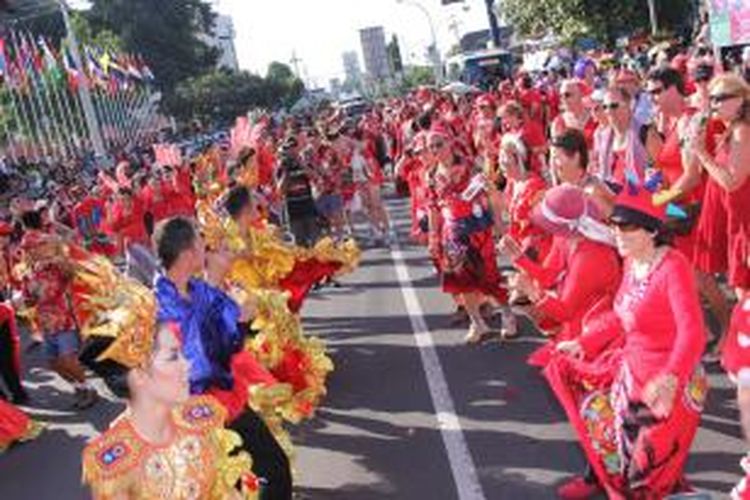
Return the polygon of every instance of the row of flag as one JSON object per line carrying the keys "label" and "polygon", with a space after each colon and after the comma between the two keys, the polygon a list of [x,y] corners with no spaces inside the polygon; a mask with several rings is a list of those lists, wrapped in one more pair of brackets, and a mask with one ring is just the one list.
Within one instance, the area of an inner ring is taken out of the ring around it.
{"label": "row of flag", "polygon": [[147,84],[153,82],[154,76],[151,70],[141,57],[123,53],[115,55],[109,51],[87,46],[84,50],[82,68],[76,64],[68,44],[64,41],[58,50],[44,37],[40,35],[35,41],[30,33],[12,32],[7,38],[0,38],[0,76],[5,84],[11,88],[20,92],[25,92],[40,79],[45,78],[58,83],[66,79],[71,89],[76,90],[82,85],[101,88],[113,92],[130,89],[138,84]]}

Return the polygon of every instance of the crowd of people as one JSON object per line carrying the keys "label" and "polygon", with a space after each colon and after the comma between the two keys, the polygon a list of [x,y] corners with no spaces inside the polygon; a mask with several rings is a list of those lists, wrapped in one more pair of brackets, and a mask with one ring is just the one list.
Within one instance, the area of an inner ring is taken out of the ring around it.
{"label": "crowd of people", "polygon": [[[298,314],[311,287],[336,286],[335,275],[353,269],[359,252],[353,240],[387,246],[395,237],[382,197],[383,185],[391,175],[409,189],[412,239],[427,248],[444,291],[455,304],[454,324],[467,326],[467,344],[518,338],[517,315],[528,316],[548,341],[528,359],[549,382],[580,441],[588,469],[559,488],[561,498],[588,498],[603,492],[611,498],[658,498],[692,489],[683,472],[709,388],[702,364],[720,360],[736,387],[743,428],[750,433],[750,341],[745,330],[750,310],[750,119],[749,48],[739,69],[727,66],[708,46],[666,46],[647,61],[586,56],[533,75],[522,71],[485,92],[454,94],[423,87],[404,97],[384,100],[356,120],[328,107],[310,116],[277,120],[261,116],[242,140],[212,145],[176,164],[158,164],[146,155],[122,157],[115,168],[78,176],[72,168],[28,183],[23,173],[6,166],[1,179],[8,208],[0,228],[4,300],[0,313],[0,369],[9,402],[0,402],[0,446],[35,437],[41,428],[15,406],[31,403],[22,382],[17,317],[48,359],[50,368],[72,385],[74,408],[85,411],[99,399],[86,369],[103,378],[114,394],[128,401],[128,410],[83,452],[84,478],[96,497],[186,498],[240,495],[290,499],[292,447],[282,425],[309,417],[325,392],[325,376],[333,368],[320,342],[303,334]],[[744,478],[731,495],[750,498]]]}
{"label": "crowd of people", "polygon": [[[395,120],[399,146],[397,171],[410,187],[413,238],[426,244],[445,291],[456,304],[455,321],[468,323],[467,344],[518,337],[516,315],[527,315],[548,340],[528,361],[541,369],[572,424],[587,459],[588,470],[559,487],[561,498],[589,498],[605,492],[610,498],[658,498],[692,490],[682,472],[700,421],[708,386],[702,363],[721,360],[737,388],[743,426],[747,432],[747,386],[742,377],[750,365],[746,327],[750,262],[750,141],[750,88],[744,68],[750,67],[750,48],[745,50],[739,68],[716,59],[710,47],[665,45],[644,64],[585,57],[534,75],[522,72],[488,92],[467,96],[452,96],[424,89],[385,108]],[[737,498],[750,498],[744,479],[732,493]],[[704,306],[713,323],[704,321]],[[511,264],[499,269],[500,259]]]}

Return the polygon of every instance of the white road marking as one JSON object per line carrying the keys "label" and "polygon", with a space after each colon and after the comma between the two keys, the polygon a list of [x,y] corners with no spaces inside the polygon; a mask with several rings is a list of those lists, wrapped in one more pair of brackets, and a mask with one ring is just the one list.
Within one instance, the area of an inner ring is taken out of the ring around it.
{"label": "white road marking", "polygon": [[463,433],[443,370],[440,362],[432,335],[425,322],[424,315],[398,242],[394,242],[391,247],[391,254],[402,294],[420,355],[444,446],[446,450],[459,500],[481,500],[485,499],[475,466]]}

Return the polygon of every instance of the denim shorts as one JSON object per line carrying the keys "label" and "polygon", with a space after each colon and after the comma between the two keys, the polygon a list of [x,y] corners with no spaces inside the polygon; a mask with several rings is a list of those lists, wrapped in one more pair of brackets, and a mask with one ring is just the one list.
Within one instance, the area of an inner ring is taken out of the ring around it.
{"label": "denim shorts", "polygon": [[44,352],[49,359],[55,359],[65,355],[76,354],[78,351],[80,344],[78,335],[76,331],[63,331],[49,335],[45,335],[44,340]]}
{"label": "denim shorts", "polygon": [[316,201],[316,207],[319,213],[326,217],[329,217],[334,214],[341,211],[343,207],[343,203],[341,195],[335,194],[327,194],[319,197]]}

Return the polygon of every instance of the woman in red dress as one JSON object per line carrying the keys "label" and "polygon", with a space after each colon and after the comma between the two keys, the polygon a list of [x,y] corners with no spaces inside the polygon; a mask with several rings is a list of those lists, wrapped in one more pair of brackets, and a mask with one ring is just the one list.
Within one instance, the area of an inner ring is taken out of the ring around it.
{"label": "woman in red dress", "polygon": [[[558,344],[558,350],[563,354],[558,362],[549,364],[545,373],[576,431],[597,480],[588,483],[582,478],[574,478],[558,491],[565,498],[581,498],[602,489],[612,498],[659,499],[683,489],[683,467],[698,426],[708,384],[699,364],[705,340],[703,317],[690,263],[679,251],[659,243],[665,220],[665,208],[654,205],[652,193],[629,183],[618,197],[611,219],[619,253],[624,259],[624,276],[615,299],[613,312],[586,326],[580,338]],[[591,364],[579,360],[597,355],[603,345],[615,341],[622,342],[622,347],[611,351],[606,362],[600,358]]]}
{"label": "woman in red dress", "polygon": [[[464,307],[470,319],[470,328],[465,340],[470,343],[476,343],[491,332],[481,313],[480,307],[486,295],[503,299],[503,292],[499,287],[500,278],[497,266],[492,229],[492,217],[484,187],[486,182],[482,174],[472,175],[470,163],[464,158],[455,154],[449,154],[436,165],[431,195],[429,250],[441,275],[443,290],[457,298]],[[433,133],[428,143],[431,149],[447,148],[447,137],[439,133]]]}
{"label": "woman in red dress", "polygon": [[[722,256],[717,255],[717,261],[724,257],[728,270],[728,282],[735,289],[740,297],[750,288],[750,266],[748,266],[748,249],[750,242],[750,87],[741,77],[727,73],[715,78],[710,85],[710,94],[712,113],[723,122],[726,130],[719,140],[715,154],[710,153],[705,130],[698,130],[692,142],[694,153],[699,163],[715,184],[723,190],[723,203],[726,210],[726,253]],[[715,252],[724,252],[721,239]]]}
{"label": "woman in red dress", "polygon": [[[667,198],[683,207],[688,215],[687,219],[674,228],[675,236],[674,246],[692,261],[699,238],[699,225],[701,205],[708,201],[709,206],[705,208],[707,217],[711,218],[718,217],[715,208],[710,205],[720,199],[721,189],[712,181],[712,191],[705,200],[706,182],[705,176],[696,158],[687,147],[690,132],[702,118],[693,108],[688,107],[684,82],[680,73],[672,68],[656,70],[649,74],[646,86],[656,110],[657,127],[664,140],[663,145],[656,157],[656,168],[663,174]],[[695,271],[701,293],[706,300],[719,323],[720,332],[725,332],[729,322],[730,308],[728,301],[710,272],[704,272],[699,266]],[[715,237],[710,233],[702,235],[703,244],[716,245],[726,237]],[[709,133],[705,139],[709,151],[715,151],[715,142],[713,135]]]}

